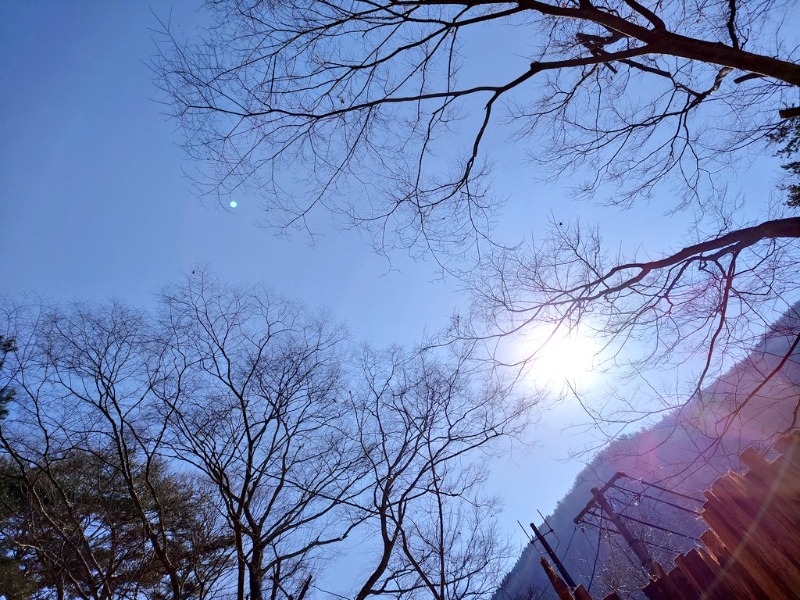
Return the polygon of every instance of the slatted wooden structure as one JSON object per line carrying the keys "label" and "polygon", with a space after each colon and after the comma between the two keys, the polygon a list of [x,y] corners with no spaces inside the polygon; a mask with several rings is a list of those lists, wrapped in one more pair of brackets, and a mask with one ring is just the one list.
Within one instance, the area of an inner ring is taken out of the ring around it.
{"label": "slatted wooden structure", "polygon": [[667,573],[662,573],[642,590],[651,600],[677,600],[768,599],[775,600],[800,598],[800,430],[783,438],[774,447],[783,454],[771,463],[750,447],[740,457],[749,470],[745,475],[729,473],[717,480],[705,495],[702,517],[711,528],[700,537],[705,546],[678,556],[675,569]]}
{"label": "slatted wooden structure", "polygon": [[[750,447],[740,457],[749,470],[745,475],[730,472],[718,479],[704,495],[706,499],[701,516],[711,528],[700,537],[705,546],[676,557],[676,568],[667,573],[656,563],[656,577],[642,590],[650,600],[787,600],[800,598],[800,430],[777,441],[775,449],[782,453],[775,461],[769,461]],[[592,600],[582,585],[572,592],[543,558],[545,570],[561,600]],[[614,600],[617,594],[612,594],[604,600]]]}

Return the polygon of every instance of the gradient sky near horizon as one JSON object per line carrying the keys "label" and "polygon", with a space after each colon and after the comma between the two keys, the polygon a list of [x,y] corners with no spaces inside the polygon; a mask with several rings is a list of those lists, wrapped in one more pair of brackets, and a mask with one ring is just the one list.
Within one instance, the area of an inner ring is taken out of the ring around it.
{"label": "gradient sky near horizon", "polygon": [[[303,236],[279,237],[259,226],[258,198],[242,196],[236,209],[198,200],[184,171],[186,165],[175,123],[165,116],[167,108],[153,100],[158,96],[146,60],[155,52],[151,29],[157,26],[155,14],[188,29],[200,25],[199,1],[141,3],[120,0],[67,2],[7,0],[0,4],[0,115],[0,292],[13,296],[32,294],[54,301],[123,299],[147,307],[161,286],[204,264],[231,282],[261,282],[271,289],[313,307],[327,307],[333,318],[345,321],[354,337],[377,345],[414,343],[427,331],[437,331],[465,300],[452,282],[440,280],[433,264],[399,255],[389,261],[370,252],[368,235],[328,227],[313,245]],[[492,479],[506,504],[501,524],[521,546],[526,541],[515,522],[537,520],[536,508],[547,514],[568,490],[583,462],[568,459],[570,452],[585,443],[567,426],[578,418],[564,405],[544,415],[533,433],[534,447],[517,452]],[[499,195],[511,198],[509,209],[519,211],[508,230],[510,236],[540,229],[550,214],[574,214],[564,192],[518,175],[527,167],[518,161],[497,176]],[[658,245],[675,243],[674,228],[685,227],[685,222],[644,206],[611,223],[605,233],[613,240],[634,232]],[[602,209],[584,204],[579,212],[591,221]],[[526,202],[529,195],[542,198],[538,203]]]}

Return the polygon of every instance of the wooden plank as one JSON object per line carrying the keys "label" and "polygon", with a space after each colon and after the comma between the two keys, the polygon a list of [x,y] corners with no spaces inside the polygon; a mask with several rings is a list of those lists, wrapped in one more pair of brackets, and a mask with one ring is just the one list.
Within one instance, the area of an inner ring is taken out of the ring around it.
{"label": "wooden plank", "polygon": [[[800,492],[800,460],[792,461],[788,455],[782,455],[772,462],[769,476],[758,488],[762,493],[771,497],[780,497],[786,499],[797,499]],[[748,472],[746,477],[755,477],[762,481],[765,476]],[[800,458],[800,451],[798,455]]]}
{"label": "wooden plank", "polygon": [[560,600],[575,600],[570,591],[568,586],[559,575],[558,575],[545,557],[541,557],[541,564],[552,586]]}
{"label": "wooden plank", "polygon": [[[742,545],[759,558],[767,571],[777,575],[781,573],[788,573],[798,568],[790,558],[790,546],[794,542],[785,536],[786,530],[777,528],[774,520],[769,519],[766,513],[760,514],[758,518],[748,523],[744,520],[744,512],[739,512],[739,522],[744,524],[746,536],[743,540]],[[740,510],[740,503],[733,502],[728,506],[729,512],[734,513]]]}
{"label": "wooden plank", "polygon": [[656,564],[656,579],[641,589],[650,600],[726,600],[734,598],[744,600],[787,600],[800,597],[800,484],[800,429],[774,446],[784,454],[771,463],[751,447],[741,454],[742,462],[750,469],[744,476],[730,472],[716,480],[704,494],[706,500],[701,514],[710,528],[700,536],[706,548],[690,551],[676,558],[676,566],[668,575]]}
{"label": "wooden plank", "polygon": [[676,563],[682,570],[698,591],[698,597],[708,598],[708,590],[713,588],[716,580],[716,572],[708,565],[703,560],[697,550],[693,549],[683,555],[676,558]]}
{"label": "wooden plank", "polygon": [[[796,530],[796,524],[785,513],[781,499],[768,496],[758,499],[753,498],[756,494],[749,489],[737,489],[730,497],[727,507],[732,511],[737,512],[741,524],[745,529],[746,537],[745,541],[754,547],[755,551],[764,556],[770,564],[781,564],[783,568],[794,568],[795,572],[800,571],[800,564],[792,560],[792,548],[796,543],[793,536],[786,536],[787,531]],[[739,486],[743,481],[732,481],[730,487]]]}
{"label": "wooden plank", "polygon": [[694,597],[706,599],[708,590],[714,587],[716,576],[714,572],[706,565],[703,562],[696,550],[690,550],[686,554],[676,557],[676,566],[685,577],[694,590]]}
{"label": "wooden plank", "polygon": [[[762,538],[769,539],[769,549],[778,547],[783,554],[790,554],[792,539],[785,535],[785,531],[794,529],[797,525],[793,517],[789,517],[778,498],[772,497],[760,484],[755,490],[752,484],[740,476],[729,476],[715,486],[716,493],[727,509],[737,515],[737,526],[746,537],[756,543]],[[734,545],[728,542],[729,547]]]}
{"label": "wooden plank", "polygon": [[672,590],[671,582],[668,576],[664,571],[662,566],[654,560],[653,567],[655,578],[651,579],[650,581],[642,590],[648,599],[653,600],[671,600],[676,597],[677,590]]}
{"label": "wooden plank", "polygon": [[709,529],[701,534],[700,539],[709,553],[722,568],[730,560],[730,551],[727,546],[723,543],[712,529]]}
{"label": "wooden plank", "polygon": [[744,564],[758,587],[762,598],[773,598],[770,592],[774,590],[776,586],[770,565],[764,561],[764,557],[754,552],[753,547],[743,543],[746,536],[747,521],[742,523],[735,512],[722,502],[716,502],[710,509],[704,512],[703,517],[726,545],[731,548],[732,560],[725,568],[730,569],[738,569]]}
{"label": "wooden plank", "polygon": [[641,590],[649,600],[671,600],[676,597],[664,591],[667,586],[667,578],[662,579],[652,580],[647,584]]}
{"label": "wooden plank", "polygon": [[748,476],[758,478],[761,482],[766,483],[770,481],[774,475],[773,466],[771,462],[766,460],[754,447],[750,446],[740,454],[740,458],[744,464],[749,469]]}
{"label": "wooden plank", "polygon": [[783,436],[776,441],[774,445],[775,449],[783,454],[787,454],[790,450],[792,446],[800,447],[800,429],[797,429],[789,434]]}
{"label": "wooden plank", "polygon": [[[800,528],[800,471],[796,475],[786,472],[785,468],[774,469],[770,479],[755,481],[749,478],[733,478],[729,481],[722,483],[721,488],[728,489],[731,497],[742,505],[741,498],[747,498],[747,502],[754,503],[757,507],[757,511],[750,511],[752,516],[756,521],[760,521],[767,514],[776,521],[776,527],[782,538],[785,531]],[[787,467],[785,461],[782,466]]]}
{"label": "wooden plank", "polygon": [[677,590],[677,595],[673,598],[684,600],[697,600],[697,594],[691,582],[679,567],[671,571],[668,579],[671,583],[674,590]]}
{"label": "wooden plank", "polygon": [[[775,527],[775,520],[770,518],[770,511],[762,510],[755,522],[740,506],[745,500],[732,494],[724,502],[714,501],[712,513],[703,516],[731,550],[737,561],[747,569],[767,598],[791,598],[797,596],[791,591],[794,587],[791,581],[800,570],[791,557],[791,547],[796,536],[786,536],[786,530]],[[740,540],[739,544],[729,541],[736,538]],[[724,485],[717,489],[728,487]]]}
{"label": "wooden plank", "polygon": [[580,583],[573,591],[573,595],[576,600],[593,600],[587,589]]}
{"label": "wooden plank", "polygon": [[791,455],[783,455],[777,458],[773,463],[776,473],[774,481],[777,481],[777,485],[770,486],[773,495],[777,495],[787,500],[793,500],[797,501],[800,497],[800,449],[795,454],[795,460],[791,460]]}
{"label": "wooden plank", "polygon": [[679,557],[676,562],[682,563],[681,567],[690,572],[700,590],[697,597],[704,600],[729,600],[734,596],[743,600],[751,598],[746,595],[733,596],[730,589],[726,583],[724,574],[718,563],[711,558],[704,550],[689,551],[684,557]]}
{"label": "wooden plank", "polygon": [[737,599],[738,600],[763,600],[764,597],[760,587],[747,572],[748,571],[740,566],[735,568],[731,567],[734,563],[731,563],[720,571],[716,583],[723,592],[723,597],[727,600]]}

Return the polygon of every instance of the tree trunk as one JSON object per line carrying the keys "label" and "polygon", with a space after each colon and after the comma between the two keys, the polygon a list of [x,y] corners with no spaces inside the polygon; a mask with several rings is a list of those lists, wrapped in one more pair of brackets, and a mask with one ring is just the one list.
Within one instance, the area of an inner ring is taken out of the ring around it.
{"label": "tree trunk", "polygon": [[684,58],[705,62],[710,62],[747,72],[751,72],[796,86],[800,88],[800,65],[767,56],[752,53],[734,48],[721,43],[703,41],[685,37],[674,33],[668,33],[665,41],[669,49],[664,53]]}
{"label": "tree trunk", "polygon": [[249,576],[250,600],[263,600],[262,580],[263,580],[262,564],[263,560],[263,548],[255,545],[252,550],[252,555],[250,563],[248,564]]}
{"label": "tree trunk", "polygon": [[237,600],[244,600],[245,594],[245,570],[246,566],[243,545],[243,540],[240,526],[234,525],[234,530],[236,547],[237,559]]}
{"label": "tree trunk", "polygon": [[627,37],[637,39],[652,47],[652,53],[679,57],[706,63],[711,63],[757,74],[800,87],[800,65],[768,56],[753,53],[718,42],[714,42],[687,37],[668,30],[664,27],[645,27],[627,19],[592,6],[575,9],[547,5],[534,0],[519,3],[543,14],[562,17],[577,18],[602,25]]}

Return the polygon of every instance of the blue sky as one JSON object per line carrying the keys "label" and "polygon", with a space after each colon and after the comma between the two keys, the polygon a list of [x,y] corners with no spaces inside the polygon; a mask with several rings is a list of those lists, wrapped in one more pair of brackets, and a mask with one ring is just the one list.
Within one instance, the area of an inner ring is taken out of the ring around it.
{"label": "blue sky", "polygon": [[[25,3],[3,2],[0,28],[3,68],[0,77],[0,127],[4,148],[0,171],[1,221],[0,226],[0,281],[6,294],[35,293],[54,300],[121,298],[145,304],[162,285],[199,265],[207,265],[231,281],[262,281],[270,288],[314,306],[327,305],[338,319],[346,320],[355,336],[379,343],[406,342],[426,325],[435,328],[453,309],[455,297],[449,288],[430,283],[436,272],[423,263],[394,257],[392,263],[369,252],[368,243],[356,232],[327,231],[313,246],[307,237],[279,238],[255,224],[259,217],[256,198],[240,198],[236,211],[210,201],[200,204],[183,169],[185,165],[174,125],[164,114],[166,108],[152,100],[157,96],[146,61],[155,49],[149,29],[158,24],[144,3],[116,2]],[[174,6],[173,20],[184,26],[196,21],[196,2]],[[152,7],[160,15],[169,15],[170,5]]]}
{"label": "blue sky", "polygon": [[[414,344],[424,332],[438,329],[463,299],[451,285],[437,280],[437,271],[428,263],[393,255],[391,264],[370,252],[368,238],[356,232],[328,231],[312,246],[305,237],[278,238],[255,224],[260,217],[256,198],[241,197],[236,211],[198,200],[183,170],[186,165],[174,124],[164,116],[165,108],[152,100],[156,95],[146,60],[155,51],[149,29],[157,24],[146,4],[137,2],[6,2],[0,5],[0,132],[3,148],[0,170],[0,290],[9,295],[33,294],[53,301],[123,299],[146,307],[161,286],[204,264],[232,282],[260,281],[277,292],[316,307],[326,306],[334,318],[345,321],[354,337],[379,345],[394,343]],[[568,413],[551,415],[536,435],[537,447],[515,452],[493,479],[507,506],[503,525],[524,544],[516,519],[527,524],[537,509],[550,510],[569,487],[581,463],[562,463],[569,449],[560,428],[571,419]],[[173,6],[173,21],[189,28],[196,18],[194,2]],[[152,8],[159,15],[169,15],[169,4]]]}
{"label": "blue sky", "polygon": [[[146,306],[161,286],[204,264],[232,282],[260,281],[277,292],[315,307],[326,306],[334,318],[346,321],[354,337],[376,344],[413,343],[426,331],[437,330],[464,300],[451,282],[441,282],[431,263],[396,255],[391,262],[370,252],[368,238],[356,232],[328,228],[313,246],[303,237],[278,238],[256,224],[260,217],[257,197],[241,197],[235,210],[198,200],[183,170],[186,166],[175,126],[165,115],[166,108],[152,100],[157,96],[146,61],[155,49],[151,36],[157,21],[145,3],[116,0],[105,2],[6,1],[0,4],[0,138],[3,144],[0,165],[0,289],[8,295],[34,294],[53,301],[122,299]],[[580,418],[574,406],[565,405],[545,415],[533,434],[535,447],[515,452],[494,475],[493,484],[507,502],[502,525],[522,544],[524,539],[515,522],[535,520],[537,508],[547,514],[569,488],[582,463],[566,460],[570,449],[582,447],[584,440],[565,427]],[[549,215],[581,215],[586,222],[604,216],[603,210],[591,204],[572,205],[558,186],[539,184],[518,155],[506,155],[494,138],[496,154],[503,158],[494,176],[498,195],[513,198],[507,210],[514,215],[503,227],[506,235],[517,238],[529,232],[538,232]],[[650,205],[606,220],[606,238],[613,247],[624,239],[630,248],[649,241],[653,248],[669,248],[687,236],[686,219],[662,215]],[[186,30],[198,26],[197,1],[153,4],[152,10]],[[501,31],[494,40],[480,40],[487,45],[507,43]]]}

